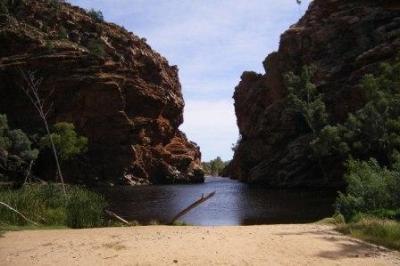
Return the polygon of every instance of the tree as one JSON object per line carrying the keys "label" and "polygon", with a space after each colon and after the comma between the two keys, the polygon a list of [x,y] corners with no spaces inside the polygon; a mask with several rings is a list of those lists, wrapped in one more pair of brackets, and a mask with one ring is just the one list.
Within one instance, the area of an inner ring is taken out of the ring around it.
{"label": "tree", "polygon": [[9,178],[14,181],[21,182],[21,178],[25,175],[26,179],[29,175],[30,170],[33,161],[37,159],[38,154],[38,150],[32,148],[32,143],[26,134],[20,129],[12,130],[9,128],[7,119],[6,115],[0,115],[0,177],[4,179],[8,179]]}
{"label": "tree", "polygon": [[[303,117],[307,128],[311,131],[313,139],[310,143],[310,147],[313,142],[318,136],[322,128],[327,125],[327,121],[328,115],[326,111],[326,106],[323,100],[322,95],[312,81],[316,69],[312,66],[304,66],[300,75],[295,75],[292,71],[285,75],[285,79],[288,91],[288,97],[289,111],[299,114]],[[327,181],[327,176],[319,154],[313,154],[316,159],[324,177]]]}
{"label": "tree", "polygon": [[104,16],[101,10],[96,10],[92,8],[88,11],[88,15],[93,19],[99,22],[103,22],[104,20]]}
{"label": "tree", "polygon": [[375,159],[369,159],[368,161],[350,160],[347,161],[347,171],[344,178],[348,185],[345,193],[340,193],[336,203],[339,212],[343,214],[348,219],[359,213],[372,213],[386,210],[386,214],[400,209],[400,173],[397,167],[390,169],[386,167],[381,167]]}
{"label": "tree", "polygon": [[74,158],[78,155],[83,153],[87,151],[88,138],[80,136],[76,133],[74,125],[70,123],[62,122],[54,125],[52,132],[50,136],[46,136],[41,139],[40,144],[41,148],[51,148],[51,143],[50,139],[52,139],[55,146],[58,152],[61,162],[69,161]]}
{"label": "tree", "polygon": [[400,150],[400,60],[393,65],[387,64],[382,64],[379,75],[366,75],[361,82],[361,86],[367,103],[360,109],[354,113],[349,115],[347,119],[344,123],[325,127],[313,144],[314,149],[323,155],[327,156],[334,155],[340,155],[346,159],[352,157],[358,159],[367,160],[371,157],[376,158],[381,165],[388,166],[392,165],[395,154]]}
{"label": "tree", "polygon": [[21,71],[23,77],[26,83],[26,87],[21,87],[24,92],[31,102],[39,115],[42,121],[49,139],[50,144],[53,155],[55,159],[57,169],[58,177],[59,177],[63,187],[63,191],[66,196],[66,190],[63,176],[56,148],[52,137],[47,119],[49,113],[52,109],[53,104],[47,104],[47,98],[51,97],[51,93],[45,98],[41,97],[40,93],[39,88],[42,82],[42,79],[37,79],[34,72],[28,71],[30,72],[25,72]]}
{"label": "tree", "polygon": [[285,77],[288,93],[289,110],[299,114],[303,117],[306,124],[315,137],[319,132],[319,130],[323,128],[327,123],[327,115],[325,103],[323,102],[322,95],[311,81],[315,71],[314,67],[304,66],[300,75],[296,75],[292,72],[289,72]]}
{"label": "tree", "polygon": [[217,158],[208,162],[203,162],[202,164],[204,172],[209,175],[216,176],[221,175],[224,169],[227,165],[230,162],[225,162],[218,156]]}

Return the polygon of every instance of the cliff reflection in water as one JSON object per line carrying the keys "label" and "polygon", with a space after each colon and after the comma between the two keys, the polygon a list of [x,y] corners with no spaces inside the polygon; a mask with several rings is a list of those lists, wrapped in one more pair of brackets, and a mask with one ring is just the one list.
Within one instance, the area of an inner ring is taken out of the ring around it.
{"label": "cliff reflection in water", "polygon": [[205,194],[216,191],[216,195],[212,198],[179,219],[189,224],[198,225],[244,225],[312,222],[331,215],[333,211],[333,203],[336,195],[336,191],[312,191],[267,189],[248,185],[233,180],[217,177],[207,177],[205,184],[156,186],[124,187],[117,187],[103,192],[111,205],[112,209],[128,220],[136,220],[145,225],[154,219],[164,223],[169,222],[172,217]]}

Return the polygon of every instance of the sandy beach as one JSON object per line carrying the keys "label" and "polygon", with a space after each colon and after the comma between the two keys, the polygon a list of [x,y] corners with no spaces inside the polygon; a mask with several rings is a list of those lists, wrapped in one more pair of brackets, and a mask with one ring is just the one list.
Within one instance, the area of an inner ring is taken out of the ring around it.
{"label": "sandy beach", "polygon": [[400,265],[400,254],[395,252],[336,233],[331,226],[312,224],[306,225],[280,225],[221,227],[191,227],[150,226],[144,227],[88,229],[80,230],[52,230],[7,232],[0,240],[0,265],[145,265],[364,265]]}

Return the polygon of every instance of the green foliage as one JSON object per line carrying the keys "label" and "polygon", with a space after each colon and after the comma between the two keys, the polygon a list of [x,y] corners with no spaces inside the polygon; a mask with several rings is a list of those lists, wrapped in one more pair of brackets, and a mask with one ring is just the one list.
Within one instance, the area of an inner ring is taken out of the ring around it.
{"label": "green foliage", "polygon": [[26,134],[21,130],[11,130],[8,125],[7,117],[4,115],[0,115],[0,178],[8,180],[11,179],[15,181],[19,181],[25,176],[24,174],[30,162],[36,160],[38,156],[38,150],[32,148],[32,143]]}
{"label": "green foliage", "polygon": [[11,145],[11,141],[8,136],[9,129],[8,122],[6,115],[1,115],[0,113],[0,149],[8,150]]}
{"label": "green foliage", "polygon": [[13,130],[9,131],[9,139],[11,143],[8,152],[18,157],[24,161],[27,162],[32,161],[36,159],[38,155],[38,150],[33,149],[31,148],[32,144],[30,140],[27,136],[23,131],[18,129],[19,130]]}
{"label": "green foliage", "polygon": [[351,157],[366,160],[372,157],[376,158],[381,164],[390,166],[393,161],[393,157],[400,148],[400,61],[393,65],[387,64],[382,65],[380,74],[378,76],[366,75],[363,79],[361,84],[365,95],[366,101],[365,106],[353,114],[349,115],[347,120],[342,124],[327,127],[322,130],[320,135],[313,144],[315,150],[324,155],[337,155],[347,158]]}
{"label": "green foliage", "polygon": [[104,21],[104,17],[102,11],[100,10],[91,9],[88,11],[88,15],[93,19],[98,22],[102,22]]}
{"label": "green foliage", "polygon": [[105,56],[106,54],[104,47],[104,46],[101,40],[97,39],[92,39],[88,42],[87,47],[90,52],[90,54],[101,58]]}
{"label": "green foliage", "polygon": [[103,197],[97,194],[87,190],[79,189],[74,189],[68,193],[68,200],[66,206],[66,225],[72,228],[81,228],[96,227],[101,225],[104,223],[103,214],[104,208],[107,206]]}
{"label": "green foliage", "polygon": [[55,46],[53,41],[49,40],[46,40],[45,46],[46,50],[50,52],[54,50]]}
{"label": "green foliage", "polygon": [[3,5],[3,7],[6,7],[8,12],[6,13],[11,13],[15,15],[16,14],[26,5],[27,0],[0,0],[0,6]]}
{"label": "green foliage", "polygon": [[390,170],[385,167],[381,167],[376,160],[372,159],[368,161],[349,160],[347,166],[347,174],[344,176],[348,186],[345,194],[340,192],[336,202],[338,211],[344,215],[347,220],[351,219],[359,213],[373,213],[379,210],[393,210],[400,209],[400,202],[398,199],[400,192],[400,186],[393,187],[393,184],[400,184],[400,172],[396,170]]}
{"label": "green foliage", "polygon": [[[60,157],[61,161],[67,161],[73,159],[78,155],[85,153],[87,150],[88,138],[80,136],[76,133],[74,125],[70,123],[62,122],[54,125],[53,130],[51,136],[56,147],[58,154]],[[51,146],[49,135],[41,139],[40,144],[41,148],[50,148]]]}
{"label": "green foliage", "polygon": [[0,0],[0,14],[8,14],[9,12],[8,7],[6,2],[8,1],[4,0]]}
{"label": "green foliage", "polygon": [[300,76],[296,75],[292,72],[288,73],[285,77],[288,91],[289,111],[300,114],[303,117],[307,127],[311,130],[314,135],[318,133],[321,128],[327,124],[327,115],[325,103],[323,102],[322,95],[317,89],[315,85],[311,81],[315,71],[314,67],[304,66]]}
{"label": "green foliage", "polygon": [[212,160],[209,162],[204,162],[202,163],[203,169],[206,175],[219,176],[221,175],[224,169],[228,164],[230,162],[225,162],[218,156],[216,159]]}
{"label": "green foliage", "polygon": [[61,0],[47,0],[48,5],[52,8],[58,11],[61,7],[61,4],[65,1]]}
{"label": "green foliage", "polygon": [[[16,190],[0,190],[0,201],[4,202],[24,214],[26,217],[43,225],[66,225],[72,228],[81,228],[99,226],[103,225],[103,210],[106,204],[102,196],[80,187],[72,186],[67,187],[68,194],[64,197],[61,185],[49,184],[47,185],[27,185],[20,189]],[[10,225],[28,225],[27,221],[23,219],[17,214],[4,207],[0,206],[0,223]]]}
{"label": "green foliage", "polygon": [[340,126],[332,126],[328,125],[323,128],[319,133],[318,137],[311,142],[311,147],[315,155],[319,156],[320,158],[339,155],[345,156],[349,153],[350,149],[347,143],[343,141],[341,137],[342,127]]}
{"label": "green foliage", "polygon": [[68,33],[66,29],[62,26],[60,26],[58,33],[58,37],[63,40],[68,39]]}

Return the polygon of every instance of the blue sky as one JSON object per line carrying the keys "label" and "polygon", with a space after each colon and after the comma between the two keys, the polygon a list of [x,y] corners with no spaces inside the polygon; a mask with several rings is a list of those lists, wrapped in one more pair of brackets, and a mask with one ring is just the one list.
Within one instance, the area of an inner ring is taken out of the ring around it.
{"label": "blue sky", "polygon": [[185,121],[181,128],[188,136],[192,140],[200,144],[204,162],[219,156],[226,160],[232,159],[231,145],[236,142],[238,135],[232,97],[235,87],[238,83],[242,72],[248,70],[264,73],[262,62],[267,55],[278,48],[280,34],[293,24],[303,15],[310,0],[303,1],[302,5],[298,6],[295,0],[69,0],[70,3],[86,8],[93,8],[102,10],[106,20],[123,26],[140,37],[145,37],[152,48],[167,58],[171,65],[178,65],[180,78],[186,103],[184,116]]}

